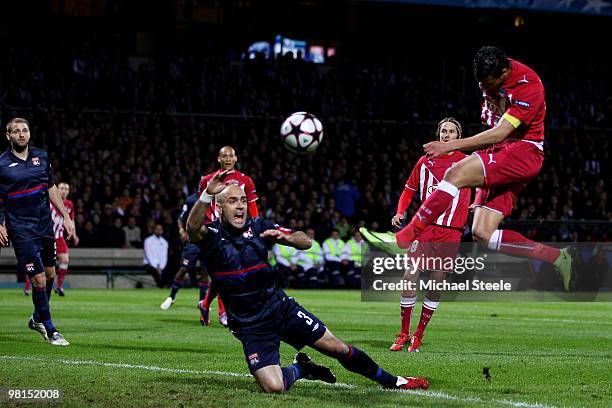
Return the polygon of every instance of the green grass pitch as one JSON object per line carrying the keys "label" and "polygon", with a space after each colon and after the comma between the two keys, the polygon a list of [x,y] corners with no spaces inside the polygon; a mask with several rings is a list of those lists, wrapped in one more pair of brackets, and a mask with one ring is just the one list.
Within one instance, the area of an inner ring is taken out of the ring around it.
{"label": "green grass pitch", "polygon": [[[387,370],[398,374],[427,376],[431,382],[430,390],[415,392],[390,392],[359,376],[346,371],[335,361],[310,350],[309,354],[318,362],[331,366],[341,384],[337,387],[299,380],[287,394],[269,395],[262,394],[248,372],[239,342],[214,319],[211,327],[199,326],[195,289],[185,289],[179,292],[175,305],[167,312],[158,307],[167,295],[166,290],[68,290],[65,298],[53,296],[51,305],[55,323],[72,344],[65,348],[45,344],[40,335],[26,328],[33,304],[16,289],[2,289],[0,293],[0,388],[39,389],[60,389],[63,394],[60,401],[40,403],[36,406],[168,407],[288,407],[342,406],[435,407],[612,407],[612,303],[441,303],[428,328],[421,352],[416,354],[387,351],[399,327],[399,303],[362,303],[357,291],[289,291],[302,305],[322,319],[336,336],[365,350]],[[281,348],[282,364],[290,363],[296,351],[285,345]],[[0,405],[25,406],[21,403],[9,402],[2,396]],[[418,304],[413,318],[417,320],[421,309]],[[487,366],[490,380],[482,374]]]}

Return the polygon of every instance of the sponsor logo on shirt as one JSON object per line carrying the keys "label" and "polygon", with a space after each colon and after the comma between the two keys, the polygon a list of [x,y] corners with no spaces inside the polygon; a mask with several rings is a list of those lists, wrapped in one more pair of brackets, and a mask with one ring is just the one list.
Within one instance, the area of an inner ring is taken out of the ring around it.
{"label": "sponsor logo on shirt", "polygon": [[530,104],[529,103],[524,101],[518,100],[517,101],[516,99],[511,102],[513,103],[520,106],[527,108],[530,108]]}
{"label": "sponsor logo on shirt", "polygon": [[33,165],[36,166],[40,166],[40,159],[37,157],[33,157],[32,160]]}

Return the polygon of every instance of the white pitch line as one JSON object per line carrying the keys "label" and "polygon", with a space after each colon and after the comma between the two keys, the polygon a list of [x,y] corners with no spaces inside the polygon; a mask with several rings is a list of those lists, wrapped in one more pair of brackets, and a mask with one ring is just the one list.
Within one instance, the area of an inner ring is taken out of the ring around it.
{"label": "white pitch line", "polygon": [[[203,375],[216,375],[234,377],[248,378],[252,377],[250,374],[210,370],[197,370],[170,368],[156,366],[138,365],[87,360],[50,359],[28,356],[0,355],[0,360],[6,360],[29,361],[49,363],[57,363],[69,365],[88,366],[95,366],[130,369],[139,369],[148,371]],[[466,397],[456,396],[438,391],[410,390],[390,390],[380,389],[385,392],[395,392],[399,394],[405,394],[414,395],[419,397],[466,402],[489,404],[493,403],[518,408],[555,408],[557,407],[538,403],[531,403],[507,400],[485,400],[478,397]],[[346,389],[354,389],[358,387],[357,385],[342,383],[329,384],[321,381],[312,381],[328,386]]]}

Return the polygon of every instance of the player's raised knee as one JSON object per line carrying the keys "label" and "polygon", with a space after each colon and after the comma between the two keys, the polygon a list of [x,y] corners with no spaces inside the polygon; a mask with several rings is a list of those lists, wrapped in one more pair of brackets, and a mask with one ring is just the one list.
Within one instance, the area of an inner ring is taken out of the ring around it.
{"label": "player's raised knee", "polygon": [[45,287],[46,285],[46,277],[44,273],[41,273],[36,275],[31,278],[31,282],[34,287]]}

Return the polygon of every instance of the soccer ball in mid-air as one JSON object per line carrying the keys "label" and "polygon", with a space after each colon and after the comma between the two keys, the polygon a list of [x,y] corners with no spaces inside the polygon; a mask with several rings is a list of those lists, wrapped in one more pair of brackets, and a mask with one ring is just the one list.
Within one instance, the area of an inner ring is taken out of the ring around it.
{"label": "soccer ball in mid-air", "polygon": [[314,152],[322,141],[323,137],[323,127],[320,121],[312,114],[305,112],[297,112],[292,114],[285,120],[281,126],[280,132],[284,144],[287,149],[297,154],[305,154]]}

